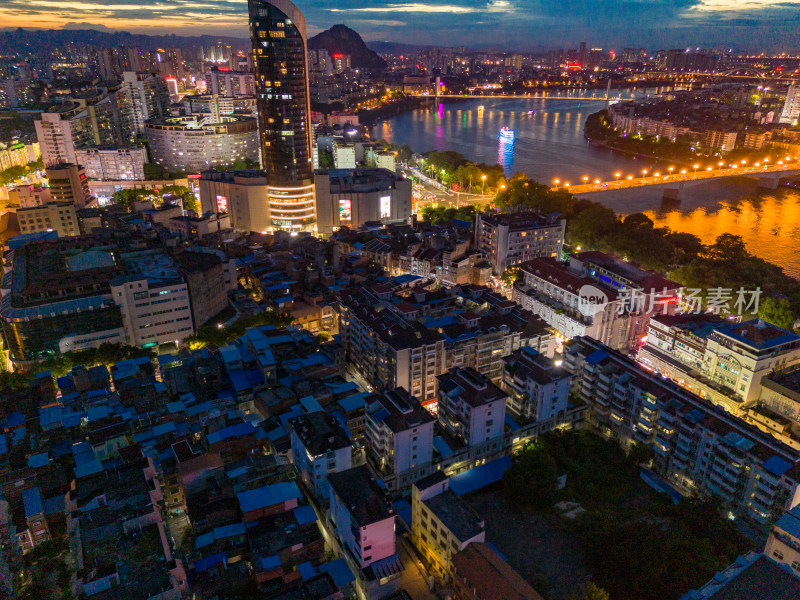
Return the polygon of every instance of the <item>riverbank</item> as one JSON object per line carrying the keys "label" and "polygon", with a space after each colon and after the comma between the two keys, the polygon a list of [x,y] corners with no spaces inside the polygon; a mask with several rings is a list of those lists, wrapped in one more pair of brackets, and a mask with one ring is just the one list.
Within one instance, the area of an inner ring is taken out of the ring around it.
{"label": "riverbank", "polygon": [[[588,115],[583,130],[583,136],[592,146],[613,151],[640,159],[644,158],[659,162],[668,162],[677,166],[684,166],[689,167],[702,158],[692,152],[689,146],[666,142],[656,142],[642,139],[623,137],[619,135],[611,128],[606,109]],[[654,146],[658,146],[659,153],[654,153]]]}

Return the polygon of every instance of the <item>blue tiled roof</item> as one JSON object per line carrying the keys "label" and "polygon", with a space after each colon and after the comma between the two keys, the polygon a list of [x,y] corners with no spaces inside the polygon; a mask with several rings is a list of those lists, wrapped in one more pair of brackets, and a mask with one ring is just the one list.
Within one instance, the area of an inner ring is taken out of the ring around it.
{"label": "blue tiled roof", "polygon": [[317,518],[314,509],[309,505],[303,505],[305,506],[300,506],[294,509],[293,513],[299,525],[304,525],[316,521]]}
{"label": "blue tiled roof", "polygon": [[179,413],[184,411],[186,407],[182,401],[174,401],[176,402],[171,402],[166,405],[168,412],[171,414]]}
{"label": "blue tiled roof", "polygon": [[[759,319],[753,320],[720,328],[717,331],[727,336],[757,349],[764,349],[773,347],[798,340],[800,336],[794,333],[769,323],[765,324]],[[782,333],[771,338],[757,341],[737,332],[754,331],[765,328],[764,327],[772,328],[776,331]]]}
{"label": "blue tiled roof", "polygon": [[507,411],[505,418],[505,423],[509,428],[512,433],[520,429],[521,427],[513,418]]}
{"label": "blue tiled roof", "polygon": [[28,467],[35,468],[46,466],[49,462],[49,456],[47,452],[33,455],[28,458]]}
{"label": "blue tiled roof", "polygon": [[411,527],[412,513],[411,505],[407,499],[401,499],[394,502],[393,505],[398,515],[402,520],[405,525],[409,528]]}
{"label": "blue tiled roof", "polygon": [[207,440],[209,444],[214,444],[233,437],[240,437],[253,434],[256,432],[256,428],[249,422],[245,422],[226,427],[218,431],[212,433],[207,436]]}
{"label": "blue tiled roof", "polygon": [[786,513],[775,523],[775,527],[781,529],[796,539],[800,539],[800,505],[798,505]]}
{"label": "blue tiled roof", "polygon": [[363,392],[361,393],[352,395],[338,400],[337,403],[346,413],[360,408],[365,408],[365,398],[370,394],[367,392]]}
{"label": "blue tiled roof", "polygon": [[229,378],[234,389],[237,393],[253,388],[249,381],[245,372],[242,368],[228,371]]}
{"label": "blue tiled roof", "polygon": [[306,396],[300,399],[301,404],[307,413],[319,412],[323,412],[323,408],[316,399],[312,396]]}
{"label": "blue tiled roof", "polygon": [[597,364],[601,362],[608,357],[608,353],[603,350],[597,350],[586,357],[585,362],[588,364],[593,365]]}
{"label": "blue tiled roof", "polygon": [[51,498],[45,499],[43,504],[45,516],[49,516],[55,514],[65,514],[65,495],[58,495]]}
{"label": "blue tiled roof", "polygon": [[5,428],[11,428],[19,426],[25,424],[25,418],[23,412],[16,411],[9,414],[6,418],[4,424]]}
{"label": "blue tiled roof", "polygon": [[779,477],[788,471],[793,465],[779,456],[775,455],[763,463],[763,468],[769,472]]}
{"label": "blue tiled roof", "polygon": [[449,447],[445,440],[440,436],[435,436],[433,439],[433,446],[444,458],[453,454],[453,450]]}
{"label": "blue tiled roof", "polygon": [[196,561],[194,565],[196,573],[201,573],[219,564],[227,565],[227,554],[223,552]]}
{"label": "blue tiled roof", "polygon": [[42,499],[38,487],[34,487],[23,491],[22,496],[26,518],[44,512]]}
{"label": "blue tiled roof", "polygon": [[276,554],[271,556],[267,557],[261,559],[261,566],[264,570],[269,571],[281,567],[281,562],[279,556]]}
{"label": "blue tiled roof", "polygon": [[204,412],[208,412],[213,409],[213,405],[210,401],[206,401],[186,408],[185,413],[188,416],[195,416]]}
{"label": "blue tiled roof", "polygon": [[474,468],[454,476],[450,480],[450,489],[458,495],[463,495],[481,488],[500,480],[505,472],[511,465],[511,457],[505,456]]}
{"label": "blue tiled roof", "polygon": [[268,485],[260,488],[239,493],[238,497],[242,511],[245,513],[256,510],[301,497],[301,493],[295,482],[282,482],[276,484]]}
{"label": "blue tiled roof", "polygon": [[345,559],[341,558],[318,566],[318,571],[329,573],[333,579],[338,588],[342,588],[355,580],[355,577],[350,570]]}
{"label": "blue tiled roof", "polygon": [[102,472],[103,468],[101,463],[97,459],[93,459],[77,466],[74,471],[76,478],[80,478],[97,473]]}
{"label": "blue tiled roof", "polygon": [[310,562],[305,562],[298,565],[297,569],[301,576],[304,581],[310,579],[316,575],[316,570]]}
{"label": "blue tiled roof", "polygon": [[686,415],[685,419],[690,422],[696,423],[704,417],[704,413],[698,409],[693,409]]}

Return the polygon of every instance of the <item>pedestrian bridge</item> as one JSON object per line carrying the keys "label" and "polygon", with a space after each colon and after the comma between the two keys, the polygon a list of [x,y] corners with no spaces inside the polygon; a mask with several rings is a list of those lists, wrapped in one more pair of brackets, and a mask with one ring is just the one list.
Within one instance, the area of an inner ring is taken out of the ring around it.
{"label": "pedestrian bridge", "polygon": [[587,181],[588,177],[584,177],[584,183],[574,185],[567,182],[557,182],[553,189],[567,189],[575,195],[592,195],[609,192],[636,188],[653,187],[663,189],[663,198],[673,200],[683,200],[686,190],[715,180],[721,180],[738,177],[744,177],[757,180],[759,189],[777,189],[781,182],[800,175],[800,162],[791,159],[775,165],[756,163],[751,166],[744,164],[731,165],[715,168],[708,167],[704,170],[684,169],[677,173],[671,168],[664,172],[645,173],[639,177],[617,173],[614,180],[608,181],[595,180],[591,182]]}

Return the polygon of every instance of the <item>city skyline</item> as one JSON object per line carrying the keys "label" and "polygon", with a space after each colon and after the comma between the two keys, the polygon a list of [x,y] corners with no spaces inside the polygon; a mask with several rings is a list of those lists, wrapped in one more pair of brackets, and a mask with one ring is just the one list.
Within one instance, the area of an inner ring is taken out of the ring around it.
{"label": "city skyline", "polygon": [[[367,41],[387,41],[426,45],[500,46],[506,48],[533,49],[576,43],[585,39],[592,45],[612,49],[626,45],[650,48],[696,46],[784,51],[800,44],[800,2],[775,0],[658,0],[644,4],[638,0],[613,0],[609,2],[591,2],[587,0],[561,0],[557,2],[538,0],[440,0],[420,2],[402,0],[371,2],[360,0],[344,3],[328,0],[303,0],[297,6],[307,16],[309,36],[338,23],[344,23],[360,32]],[[12,27],[118,30],[136,33],[193,35],[208,34],[247,37],[247,3],[237,0],[163,0],[145,5],[122,0],[3,0],[6,22]],[[497,28],[503,28],[505,42],[498,44]]]}

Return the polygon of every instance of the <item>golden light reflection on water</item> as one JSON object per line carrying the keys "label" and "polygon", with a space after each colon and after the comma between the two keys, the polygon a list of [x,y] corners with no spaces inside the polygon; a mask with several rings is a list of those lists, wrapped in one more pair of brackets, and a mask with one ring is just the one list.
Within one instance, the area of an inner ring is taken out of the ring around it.
{"label": "golden light reflection on water", "polygon": [[762,193],[757,196],[735,202],[721,201],[717,208],[699,208],[685,212],[677,210],[665,213],[650,210],[644,213],[658,225],[666,227],[674,231],[691,233],[697,236],[705,243],[712,243],[720,234],[727,233],[741,236],[745,241],[750,252],[768,261],[782,266],[787,274],[800,278],[800,193],[791,189],[771,194]]}

